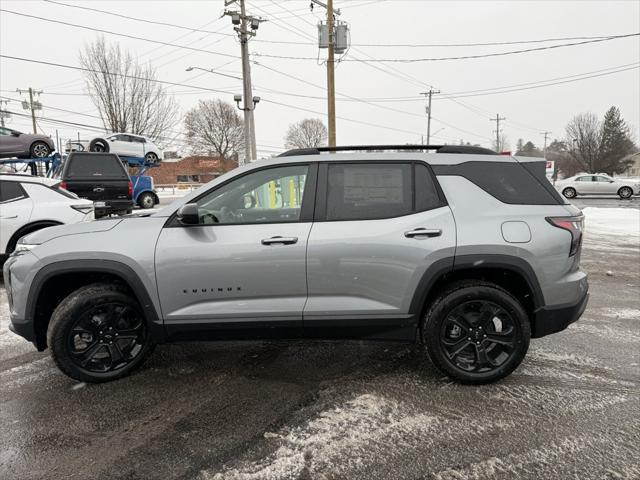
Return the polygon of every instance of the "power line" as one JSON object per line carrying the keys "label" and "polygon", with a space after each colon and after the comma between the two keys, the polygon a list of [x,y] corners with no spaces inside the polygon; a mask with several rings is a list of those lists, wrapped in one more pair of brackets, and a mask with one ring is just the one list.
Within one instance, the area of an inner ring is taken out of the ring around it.
{"label": "power line", "polygon": [[[340,60],[344,62],[369,62],[392,63],[410,63],[423,62],[450,61],[485,58],[496,57],[511,55],[562,48],[602,42],[638,36],[640,36],[640,32],[631,34],[620,35],[603,38],[547,46],[515,50],[504,52],[496,52],[473,55],[423,58],[407,58],[403,59],[395,58],[374,58],[367,60],[352,58],[347,58]],[[294,56],[265,54],[261,54],[263,57],[289,60],[316,60],[315,57]]]}
{"label": "power line", "polygon": [[72,23],[59,20],[55,20],[8,10],[0,8],[0,11],[16,15],[35,19],[47,22],[65,25],[97,32],[148,42],[168,46],[199,52],[222,56],[236,59],[235,55],[192,47],[185,45],[180,45],[169,42],[159,41],[127,34],[120,33]]}

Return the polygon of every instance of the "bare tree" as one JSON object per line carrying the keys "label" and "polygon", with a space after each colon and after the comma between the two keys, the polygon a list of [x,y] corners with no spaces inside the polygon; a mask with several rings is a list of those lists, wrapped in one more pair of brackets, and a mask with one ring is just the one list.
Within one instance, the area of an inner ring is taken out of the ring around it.
{"label": "bare tree", "polygon": [[219,100],[200,100],[198,105],[188,112],[184,119],[187,140],[191,143],[192,154],[206,154],[219,156],[224,164],[236,162],[240,150],[244,148],[244,131],[243,122],[238,114],[235,105]]}
{"label": "bare tree", "polygon": [[285,138],[285,148],[314,148],[326,145],[328,135],[326,127],[320,119],[308,118],[290,125]]}
{"label": "bare tree", "polygon": [[146,135],[162,143],[166,131],[177,123],[178,106],[173,97],[168,96],[163,86],[157,82],[156,70],[149,65],[142,65],[127,51],[123,51],[118,44],[108,45],[102,36],[94,42],[86,45],[80,55],[80,63],[85,69],[85,82],[89,93],[100,114],[105,129],[115,132],[125,132]]}
{"label": "bare tree", "polygon": [[602,133],[601,124],[596,115],[589,113],[583,113],[573,117],[566,127],[566,143],[568,146],[568,154],[572,158],[580,165],[583,171],[590,173],[597,173],[597,166],[599,158]]}

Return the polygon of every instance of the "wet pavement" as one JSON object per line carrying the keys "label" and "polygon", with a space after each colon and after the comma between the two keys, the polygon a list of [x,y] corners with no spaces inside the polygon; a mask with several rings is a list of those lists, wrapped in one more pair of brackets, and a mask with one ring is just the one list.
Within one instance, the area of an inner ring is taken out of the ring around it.
{"label": "wet pavement", "polygon": [[140,370],[124,380],[98,385],[78,384],[58,371],[46,353],[40,353],[7,330],[8,317],[5,291],[0,289],[0,479],[295,479],[535,479],[640,479],[640,238],[623,236],[604,239],[587,231],[582,264],[590,275],[591,301],[582,319],[562,333],[533,341],[524,363],[508,378],[493,385],[474,387],[457,385],[436,371],[416,346],[358,342],[279,342],[161,345]]}

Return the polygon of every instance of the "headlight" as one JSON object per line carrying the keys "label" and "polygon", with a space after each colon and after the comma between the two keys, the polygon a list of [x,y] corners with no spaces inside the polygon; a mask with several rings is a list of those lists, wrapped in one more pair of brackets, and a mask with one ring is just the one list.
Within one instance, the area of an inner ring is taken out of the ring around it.
{"label": "headlight", "polygon": [[12,256],[18,256],[29,252],[33,249],[39,245],[37,244],[32,244],[18,243],[15,248],[15,249],[11,255]]}

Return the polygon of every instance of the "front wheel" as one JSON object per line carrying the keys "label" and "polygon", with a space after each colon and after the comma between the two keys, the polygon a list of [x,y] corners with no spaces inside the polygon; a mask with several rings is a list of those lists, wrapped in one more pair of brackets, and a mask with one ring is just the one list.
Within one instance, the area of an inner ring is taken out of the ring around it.
{"label": "front wheel", "polygon": [[571,187],[566,187],[562,192],[562,193],[566,198],[571,199],[576,197],[577,193],[575,189]]}
{"label": "front wheel", "polygon": [[619,195],[621,199],[627,199],[631,198],[633,194],[633,190],[629,187],[621,187],[618,192],[618,196]]}
{"label": "front wheel", "polygon": [[153,349],[154,345],[147,328],[146,321],[137,301],[113,284],[95,283],[78,289],[62,301],[54,311],[47,332],[47,340],[53,359],[62,372],[75,380],[87,382],[103,382],[120,378],[128,374],[140,365]]}
{"label": "front wheel", "polygon": [[429,355],[436,367],[452,378],[462,383],[473,384],[489,383],[508,376],[521,363],[528,349],[530,337],[530,327],[527,315],[521,304],[507,291],[492,283],[480,281],[469,281],[455,284],[439,296],[430,307],[423,321],[421,335]]}

